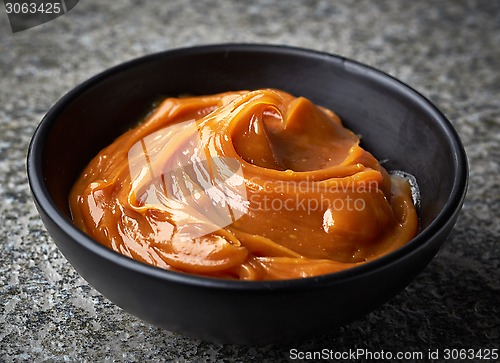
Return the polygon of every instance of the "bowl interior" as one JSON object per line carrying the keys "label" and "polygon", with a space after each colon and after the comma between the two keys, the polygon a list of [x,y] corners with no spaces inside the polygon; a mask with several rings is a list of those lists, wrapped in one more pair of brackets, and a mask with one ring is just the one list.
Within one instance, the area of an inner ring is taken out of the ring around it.
{"label": "bowl interior", "polygon": [[305,96],[320,105],[330,108],[340,116],[346,126],[362,136],[363,146],[381,160],[387,159],[386,168],[390,170],[402,170],[414,175],[418,182],[421,194],[420,216],[421,230],[425,230],[438,216],[457,188],[457,177],[466,172],[458,138],[445,118],[421,96],[406,86],[382,73],[360,64],[337,57],[290,48],[265,46],[233,46],[202,47],[153,55],[118,66],[95,77],[74,89],[49,111],[42,133],[46,139],[42,146],[41,161],[47,190],[58,208],[69,218],[68,196],[70,188],[82,170],[95,155],[147,112],[158,97],[185,93],[202,95],[232,90],[269,88],[279,88],[298,96]]}

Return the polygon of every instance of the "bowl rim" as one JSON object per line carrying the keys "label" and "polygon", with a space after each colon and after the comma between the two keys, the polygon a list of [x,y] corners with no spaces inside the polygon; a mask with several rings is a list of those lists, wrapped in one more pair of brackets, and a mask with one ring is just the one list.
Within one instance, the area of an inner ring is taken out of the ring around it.
{"label": "bowl rim", "polygon": [[[371,273],[376,270],[385,268],[424,247],[432,238],[443,230],[459,211],[466,194],[468,182],[468,164],[465,150],[458,134],[452,124],[440,110],[428,99],[410,86],[390,75],[369,65],[337,55],[316,50],[285,45],[269,44],[225,43],[171,49],[139,57],[114,66],[93,76],[70,90],[51,106],[37,127],[29,145],[27,157],[27,173],[29,185],[37,207],[75,243],[107,260],[122,267],[150,277],[174,283],[180,283],[192,286],[230,290],[270,291],[275,290],[312,288],[344,282]],[[406,99],[410,99],[429,114],[446,136],[452,150],[455,169],[450,197],[434,220],[415,237],[402,247],[372,261],[339,272],[304,278],[263,281],[246,281],[222,279],[166,270],[134,260],[108,248],[93,239],[75,226],[72,222],[56,205],[44,183],[43,162],[42,157],[48,136],[58,117],[68,105],[86,91],[106,78],[144,63],[164,58],[199,55],[214,53],[223,53],[227,56],[232,52],[266,53],[322,59],[341,65],[346,71],[370,79],[376,83],[394,89]]]}

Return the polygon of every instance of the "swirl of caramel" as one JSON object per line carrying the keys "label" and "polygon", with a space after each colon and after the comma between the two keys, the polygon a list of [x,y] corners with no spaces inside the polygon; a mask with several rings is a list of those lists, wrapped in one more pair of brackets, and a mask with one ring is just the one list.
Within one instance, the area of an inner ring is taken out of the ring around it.
{"label": "swirl of caramel", "polygon": [[73,187],[69,201],[74,223],[97,241],[126,256],[161,268],[206,276],[247,280],[289,279],[314,276],[343,270],[377,258],[404,245],[417,234],[418,220],[408,180],[395,175],[389,175],[376,159],[359,145],[360,138],[344,127],[336,114],[302,97],[295,97],[280,90],[264,90],[231,92],[207,96],[167,98],[139,125],[123,134],[91,161]]}

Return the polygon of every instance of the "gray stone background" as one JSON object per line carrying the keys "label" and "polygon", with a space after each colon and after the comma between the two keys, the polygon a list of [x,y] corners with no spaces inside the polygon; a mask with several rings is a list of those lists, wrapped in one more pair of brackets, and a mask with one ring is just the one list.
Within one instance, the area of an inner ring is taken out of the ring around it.
{"label": "gray stone background", "polygon": [[[361,348],[377,351],[423,351],[450,348],[500,348],[500,175],[500,0],[388,1],[265,1],[181,1],[83,0],[69,13],[51,22],[23,32],[12,34],[4,10],[0,9],[0,361],[83,361],[274,362],[287,361],[291,347],[305,351],[326,348],[338,351]],[[129,315],[105,299],[81,278],[58,251],[45,230],[34,207],[26,180],[25,165],[26,152],[32,133],[46,111],[60,96],[85,79],[109,67],[142,55],[172,48],[219,42],[253,42],[287,44],[340,54],[374,66],[410,84],[437,104],[456,127],[464,142],[471,165],[469,192],[457,224],[438,256],[407,288],[379,309],[347,326],[335,328],[332,334],[283,346],[250,347],[212,344],[180,336],[144,323]]]}

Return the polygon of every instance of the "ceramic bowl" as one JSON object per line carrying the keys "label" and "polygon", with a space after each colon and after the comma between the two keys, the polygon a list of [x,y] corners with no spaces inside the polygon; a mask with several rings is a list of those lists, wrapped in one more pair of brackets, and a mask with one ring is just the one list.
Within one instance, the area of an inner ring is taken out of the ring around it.
{"label": "ceramic bowl", "polygon": [[[342,57],[303,49],[269,45],[224,44],[173,50],[147,56],[116,66],[75,87],[51,107],[34,134],[29,150],[27,164],[29,181],[36,205],[51,237],[78,273],[107,298],[131,314],[165,329],[205,340],[233,343],[262,344],[307,337],[351,321],[375,309],[404,288],[434,257],[455,223],[466,193],[468,170],[465,152],[458,135],[446,117],[422,95],[403,83],[373,68]],[[91,158],[140,118],[161,95],[210,94],[226,91],[259,88],[279,88],[336,111],[346,126],[362,136],[362,145],[380,160],[386,159],[385,168],[405,171],[416,176],[421,194],[419,213],[421,229],[417,236],[402,248],[372,262],[342,272],[309,278],[281,281],[249,282],[214,279],[167,271],[132,260],[104,247],[75,227],[71,220],[68,205],[68,194],[72,185]]]}

